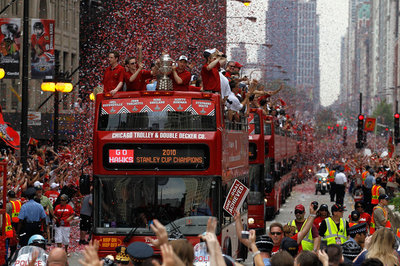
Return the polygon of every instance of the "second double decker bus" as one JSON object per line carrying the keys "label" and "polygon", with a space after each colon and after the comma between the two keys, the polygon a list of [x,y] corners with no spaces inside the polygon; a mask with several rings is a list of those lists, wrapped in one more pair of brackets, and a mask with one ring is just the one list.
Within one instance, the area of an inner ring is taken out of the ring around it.
{"label": "second double decker bus", "polygon": [[[115,247],[128,244],[134,241],[145,241],[145,236],[154,236],[149,226],[155,218],[166,226],[171,237],[185,236],[194,245],[199,242],[198,235],[205,232],[208,219],[211,215],[218,219],[217,235],[226,254],[237,257],[239,249],[239,241],[235,235],[234,220],[222,208],[226,196],[235,178],[247,185],[248,179],[248,139],[246,118],[242,122],[230,123],[225,121],[220,95],[199,92],[160,91],[144,92],[121,92],[112,97],[107,97],[103,94],[97,95],[95,109],[94,150],[94,165],[93,169],[94,187],[94,238],[100,241],[100,255],[115,253]],[[244,211],[243,222],[248,220]]]}
{"label": "second double decker bus", "polygon": [[249,129],[249,160],[250,164],[249,179],[249,186],[250,190],[248,198],[248,225],[250,229],[255,229],[258,235],[265,233],[265,221],[273,218],[279,211],[281,206],[289,195],[292,187],[292,182],[297,172],[293,167],[296,163],[299,155],[299,151],[296,136],[282,130],[272,116],[264,115],[261,109],[251,109],[248,119]]}

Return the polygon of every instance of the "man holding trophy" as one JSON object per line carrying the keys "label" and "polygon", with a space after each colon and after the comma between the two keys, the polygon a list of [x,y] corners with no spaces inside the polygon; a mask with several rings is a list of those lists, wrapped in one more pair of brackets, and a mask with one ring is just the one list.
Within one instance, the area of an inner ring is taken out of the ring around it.
{"label": "man holding trophy", "polygon": [[187,70],[187,65],[188,59],[185,55],[181,55],[178,60],[177,63],[172,64],[172,72],[169,76],[172,80],[173,86],[173,90],[176,91],[188,91],[189,89],[189,85],[191,77],[191,73]]}

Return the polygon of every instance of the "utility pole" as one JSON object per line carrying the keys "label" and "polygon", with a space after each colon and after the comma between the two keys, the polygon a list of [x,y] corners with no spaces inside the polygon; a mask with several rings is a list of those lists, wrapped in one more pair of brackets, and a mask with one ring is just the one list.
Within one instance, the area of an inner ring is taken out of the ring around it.
{"label": "utility pole", "polygon": [[24,0],[23,3],[23,48],[22,71],[22,98],[21,121],[21,139],[20,143],[21,153],[20,155],[22,164],[24,171],[27,167],[27,150],[28,136],[27,132],[28,112],[29,104],[28,91],[28,87],[29,53],[29,0]]}

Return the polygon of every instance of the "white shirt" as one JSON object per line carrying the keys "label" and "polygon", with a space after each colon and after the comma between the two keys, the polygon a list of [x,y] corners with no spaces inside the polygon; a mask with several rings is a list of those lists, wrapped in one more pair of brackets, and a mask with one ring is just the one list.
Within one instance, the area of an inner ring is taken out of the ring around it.
{"label": "white shirt", "polygon": [[342,184],[347,183],[347,179],[344,173],[340,172],[336,174],[335,179],[335,183],[339,185],[344,185]]}

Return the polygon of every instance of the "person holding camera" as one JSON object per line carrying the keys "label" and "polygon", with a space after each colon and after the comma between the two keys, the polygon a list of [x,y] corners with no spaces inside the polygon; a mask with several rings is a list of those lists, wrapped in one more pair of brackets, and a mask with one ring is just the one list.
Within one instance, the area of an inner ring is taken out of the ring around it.
{"label": "person holding camera", "polygon": [[225,64],[226,60],[226,56],[217,50],[218,49],[212,48],[214,49],[208,49],[204,51],[203,56],[205,57],[206,61],[201,70],[201,75],[203,83],[203,89],[206,91],[221,93],[221,85],[219,71],[220,67]]}
{"label": "person holding camera", "polygon": [[[297,233],[301,231],[301,230],[305,225],[306,220],[305,217],[305,207],[301,204],[300,204],[295,207],[295,219],[288,223],[288,225],[290,225],[294,227],[296,227],[295,233]],[[311,251],[313,250],[317,243],[318,237],[318,231],[315,225],[313,224],[311,229],[308,232],[306,237],[305,237],[302,242],[301,240],[302,250],[306,250]],[[318,202],[313,201],[315,202],[312,202],[314,212],[315,211],[317,211],[318,207]]]}
{"label": "person holding camera", "polygon": [[55,232],[55,243],[57,243],[57,246],[61,248],[63,244],[68,255],[68,247],[70,235],[70,222],[74,217],[74,211],[72,207],[68,203],[69,197],[65,194],[60,195],[60,204],[55,207],[54,214],[55,218],[54,221],[56,225]]}

